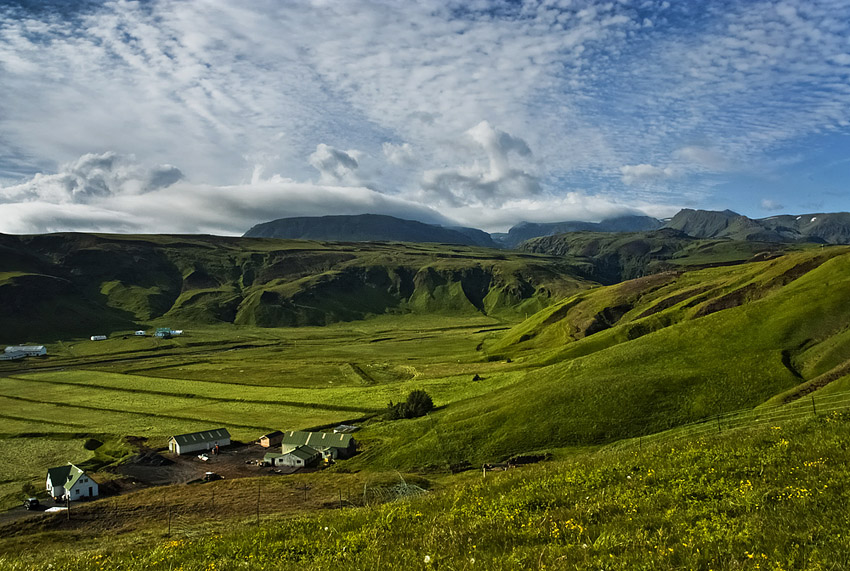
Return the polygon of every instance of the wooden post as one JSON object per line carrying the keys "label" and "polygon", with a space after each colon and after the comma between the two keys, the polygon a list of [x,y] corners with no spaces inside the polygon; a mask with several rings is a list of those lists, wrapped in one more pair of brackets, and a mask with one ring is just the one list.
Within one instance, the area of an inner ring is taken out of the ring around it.
{"label": "wooden post", "polygon": [[259,528],[260,522],[260,482],[258,481],[257,495],[256,514],[256,524]]}
{"label": "wooden post", "polygon": [[168,532],[167,534],[170,538],[171,534],[171,530],[172,512],[172,508],[170,504],[168,507],[167,517],[168,521]]}
{"label": "wooden post", "polygon": [[719,413],[716,418],[717,418],[717,421],[718,433],[721,433],[721,426]]}

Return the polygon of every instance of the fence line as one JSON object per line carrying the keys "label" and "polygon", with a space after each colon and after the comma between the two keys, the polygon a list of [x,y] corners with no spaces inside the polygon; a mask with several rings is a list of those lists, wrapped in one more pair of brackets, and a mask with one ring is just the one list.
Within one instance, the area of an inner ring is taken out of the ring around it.
{"label": "fence line", "polygon": [[757,424],[782,422],[812,417],[817,415],[850,410],[850,391],[822,395],[810,394],[785,404],[757,407],[753,409],[745,409],[718,414],[673,428],[647,435],[619,441],[604,447],[602,451],[610,451],[650,444],[656,444],[683,438],[697,438],[730,430],[749,427]]}

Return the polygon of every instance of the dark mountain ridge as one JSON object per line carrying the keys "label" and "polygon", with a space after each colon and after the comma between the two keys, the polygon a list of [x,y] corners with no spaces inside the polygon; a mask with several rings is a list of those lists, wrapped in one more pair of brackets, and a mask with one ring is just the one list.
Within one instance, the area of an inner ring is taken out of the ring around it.
{"label": "dark mountain ridge", "polygon": [[721,211],[712,211],[685,209],[677,213],[664,227],[676,229],[696,238],[727,238],[738,240],[773,242],[809,242],[833,244],[850,244],[850,213],[845,212],[792,215],[778,215],[760,219],[752,219],[729,210]]}
{"label": "dark mountain ridge", "polygon": [[378,242],[383,241],[456,244],[472,246],[497,247],[486,232],[472,228],[457,227],[451,228],[383,215],[371,214],[360,215],[339,215],[315,217],[299,217],[283,218],[256,225],[245,233],[243,237],[253,237],[331,241]]}

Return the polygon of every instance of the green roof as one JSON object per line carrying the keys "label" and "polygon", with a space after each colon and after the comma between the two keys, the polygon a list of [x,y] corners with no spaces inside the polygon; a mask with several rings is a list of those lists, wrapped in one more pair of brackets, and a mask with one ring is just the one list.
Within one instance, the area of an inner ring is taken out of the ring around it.
{"label": "green roof", "polygon": [[61,485],[67,490],[71,490],[76,483],[86,472],[70,463],[67,465],[48,469],[48,477],[54,486]]}
{"label": "green roof", "polygon": [[266,453],[264,457],[264,461],[267,461],[275,459],[284,456],[284,454],[280,453],[268,452],[270,453]]}
{"label": "green roof", "polygon": [[302,460],[306,461],[316,457],[316,456],[321,454],[317,450],[309,446],[302,445],[288,452],[287,454],[290,454]]}
{"label": "green roof", "polygon": [[282,446],[296,446],[308,445],[315,448],[329,447],[346,449],[352,445],[353,438],[351,434],[338,434],[323,432],[290,431],[283,434]]}
{"label": "green roof", "polygon": [[172,436],[173,439],[181,446],[189,444],[210,443],[230,438],[230,435],[226,428],[218,428],[220,429],[215,429]]}

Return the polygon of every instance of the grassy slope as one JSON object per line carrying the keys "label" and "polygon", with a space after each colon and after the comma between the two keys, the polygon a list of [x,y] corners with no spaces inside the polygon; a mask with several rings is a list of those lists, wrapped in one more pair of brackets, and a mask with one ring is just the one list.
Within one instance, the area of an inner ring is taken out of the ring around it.
{"label": "grassy slope", "polygon": [[521,249],[526,251],[567,257],[578,267],[584,267],[588,278],[606,284],[610,284],[665,271],[703,266],[731,265],[814,247],[814,244],[786,244],[723,239],[696,239],[671,228],[648,232],[616,233],[575,232],[535,238],[522,244]]}
{"label": "grassy slope", "polygon": [[[468,460],[477,462],[523,452],[563,446],[602,443],[626,437],[650,433],[726,411],[755,406],[800,383],[833,363],[850,359],[850,345],[845,343],[850,311],[843,293],[850,283],[850,255],[845,247],[822,251],[798,253],[777,260],[733,268],[721,268],[686,274],[654,277],[577,295],[592,309],[585,308],[574,299],[562,303],[568,310],[562,320],[546,319],[559,311],[557,305],[519,327],[493,346],[501,355],[513,355],[514,363],[503,363],[504,370],[531,367],[521,381],[495,390],[478,399],[463,401],[424,419],[374,426],[374,448],[363,455],[363,461],[389,466],[444,465]],[[579,318],[571,318],[576,311],[585,316],[631,296],[638,298],[616,326],[575,340],[567,334]],[[708,283],[713,284],[713,293],[690,305],[688,298],[658,313],[640,318],[655,302]],[[538,335],[526,341],[519,341],[535,327]],[[748,302],[744,294],[756,299]]]}
{"label": "grassy slope", "polygon": [[[111,532],[108,518],[93,541],[77,531],[56,531],[1,540],[0,569],[42,569],[49,563],[55,570],[136,569],[232,570],[237,569],[581,569],[642,570],[707,569],[722,571],[766,569],[775,570],[844,569],[850,566],[847,505],[850,482],[846,436],[850,418],[833,414],[803,421],[741,430],[708,439],[576,457],[568,461],[481,476],[471,472],[440,492],[371,507],[329,511],[319,514],[265,520],[258,530],[247,513],[242,524],[222,525],[217,519],[198,528],[181,524],[170,538],[163,536],[165,520],[149,522],[141,531]],[[73,554],[51,547],[74,535],[79,550]],[[326,491],[328,482],[315,481],[316,495]],[[225,483],[220,483],[220,497],[226,497]]]}

